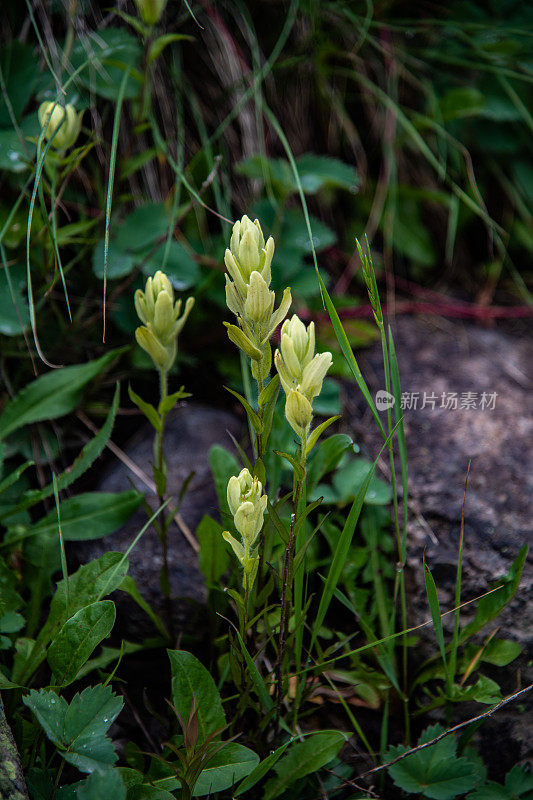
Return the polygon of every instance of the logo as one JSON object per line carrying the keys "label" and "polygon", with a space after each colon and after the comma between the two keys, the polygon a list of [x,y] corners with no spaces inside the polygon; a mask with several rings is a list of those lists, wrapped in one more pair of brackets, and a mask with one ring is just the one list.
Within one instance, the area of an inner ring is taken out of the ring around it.
{"label": "logo", "polygon": [[385,390],[380,390],[376,393],[375,400],[376,404],[376,408],[380,411],[386,410],[393,407],[395,404],[395,400],[394,396]]}

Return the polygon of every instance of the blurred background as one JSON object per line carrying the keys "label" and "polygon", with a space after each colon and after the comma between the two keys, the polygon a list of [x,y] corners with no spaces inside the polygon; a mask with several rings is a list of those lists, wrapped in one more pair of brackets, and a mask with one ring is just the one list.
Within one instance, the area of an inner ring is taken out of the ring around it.
{"label": "blurred background", "polygon": [[[0,373],[5,392],[14,393],[35,373],[47,369],[37,355],[34,333],[45,358],[54,364],[77,363],[134,340],[133,291],[160,267],[169,274],[177,292],[195,296],[198,304],[182,338],[178,368],[198,400],[210,398],[221,379],[238,381],[238,365],[221,323],[228,315],[224,301],[223,256],[233,221],[245,213],[259,218],[265,231],[275,236],[274,289],[291,286],[298,314],[316,320],[323,344],[332,345],[328,316],[323,314],[302,201],[305,196],[319,266],[353,346],[365,346],[376,339],[354,239],[368,237],[388,315],[427,313],[526,330],[531,318],[533,165],[531,161],[533,6],[513,0],[437,3],[292,0],[288,2],[140,0],[110,4],[80,0],[4,0],[1,18],[0,95]],[[36,113],[42,101],[73,105],[82,122],[76,142],[62,151],[46,146]],[[121,358],[121,369],[152,382],[148,357],[133,347]]]}

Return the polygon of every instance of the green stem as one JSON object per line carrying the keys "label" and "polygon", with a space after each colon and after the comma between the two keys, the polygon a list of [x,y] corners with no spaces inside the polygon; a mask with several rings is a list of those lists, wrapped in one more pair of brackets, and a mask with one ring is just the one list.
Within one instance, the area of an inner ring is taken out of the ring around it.
{"label": "green stem", "polygon": [[[166,509],[163,509],[160,514],[157,529],[162,548],[163,562],[160,575],[160,585],[165,598],[165,603],[168,629],[172,639],[174,637],[174,633],[170,592],[168,556],[168,530],[172,517],[167,515]],[[166,492],[166,466],[163,449],[163,441],[164,431],[167,414],[163,412],[160,416],[160,426],[155,436],[154,445],[154,477],[157,488],[159,506],[164,505]],[[168,396],[167,383],[167,374],[166,370],[160,370],[160,400],[161,402]]]}
{"label": "green stem", "polygon": [[[394,512],[394,524],[396,537],[398,557],[397,568],[399,579],[401,622],[403,631],[407,631],[407,615],[405,577],[404,571],[405,563],[399,517],[399,512],[397,490],[397,482],[391,434],[393,429],[392,418],[392,410],[389,404],[387,410],[387,427],[389,439],[388,445]],[[407,743],[409,743],[410,726],[407,691],[408,679],[408,651],[407,634],[402,635],[402,681],[404,708],[404,723]],[[391,386],[388,350],[384,326],[381,322],[380,329],[384,367],[385,385],[387,393],[391,395]],[[395,589],[395,601],[397,591]]]}

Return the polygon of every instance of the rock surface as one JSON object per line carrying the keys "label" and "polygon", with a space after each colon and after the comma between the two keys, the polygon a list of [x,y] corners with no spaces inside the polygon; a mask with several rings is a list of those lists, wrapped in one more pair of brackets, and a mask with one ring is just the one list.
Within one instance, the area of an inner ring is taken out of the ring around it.
{"label": "rock surface", "polygon": [[[235,417],[226,412],[191,403],[183,405],[170,414],[166,423],[164,449],[167,462],[167,481],[169,493],[176,497],[190,473],[194,473],[180,507],[180,515],[193,533],[205,513],[216,515],[218,505],[208,461],[208,451],[216,443],[232,448],[228,430],[235,436],[240,436],[241,424]],[[202,576],[199,570],[196,552],[176,525],[172,524],[169,530],[169,574],[172,597],[202,602],[206,595]],[[150,526],[129,555],[130,567],[129,574],[134,578],[141,593],[158,613],[164,614],[159,582],[162,561],[161,546],[155,530]],[[82,564],[110,550],[125,552],[146,522],[146,513],[142,508],[119,530],[103,539],[75,544],[75,555]],[[134,487],[145,494],[150,506],[157,508],[156,497],[139,476],[119,460],[115,460],[104,473],[96,489],[108,492],[121,492]],[[121,633],[125,638],[154,635],[154,629],[148,619],[121,591],[116,594],[117,611],[123,616]],[[125,448],[126,456],[152,480],[151,465],[153,459],[153,428],[146,422]],[[184,606],[174,602],[181,623],[183,622]]]}
{"label": "rock surface", "polygon": [[[462,599],[470,600],[486,592],[490,583],[507,571],[524,543],[533,544],[531,505],[533,488],[533,339],[517,338],[499,330],[429,318],[400,318],[392,325],[403,391],[413,406],[412,394],[418,397],[417,408],[404,408],[409,470],[409,502],[408,555],[409,575],[414,584],[411,607],[413,625],[429,617],[422,566],[423,551],[437,584],[442,610],[452,608],[453,603],[464,486],[469,460],[471,464],[465,508]],[[533,653],[533,547],[526,561],[519,590],[513,600],[487,630],[499,629],[499,635],[519,642],[524,649],[523,655],[509,666],[494,672],[506,694],[516,690],[518,682],[532,682],[527,673]],[[518,717],[508,706],[499,718],[506,723],[505,741],[516,744],[516,757],[523,758],[533,750],[533,715]],[[356,438],[374,459],[381,446],[373,418],[359,404],[351,415]],[[380,346],[359,354],[359,364],[373,392],[384,387]],[[448,402],[452,392],[457,396],[457,409],[442,407],[442,397]],[[382,471],[388,476],[388,463],[382,458]],[[429,627],[423,635],[428,639],[435,637]],[[533,691],[525,705],[532,709]],[[475,408],[466,399],[475,400]]]}

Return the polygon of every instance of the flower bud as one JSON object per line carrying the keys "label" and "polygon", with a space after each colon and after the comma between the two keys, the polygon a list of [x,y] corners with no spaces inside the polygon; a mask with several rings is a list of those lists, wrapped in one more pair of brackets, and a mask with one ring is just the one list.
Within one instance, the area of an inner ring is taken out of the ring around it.
{"label": "flower bud", "polygon": [[144,23],[151,26],[157,23],[160,19],[167,3],[167,0],[135,0],[138,11]]}
{"label": "flower bud", "polygon": [[257,271],[252,271],[250,278],[250,282],[244,307],[245,317],[253,322],[269,322],[272,313],[275,297],[274,292],[270,291],[264,279]]}
{"label": "flower bud", "polygon": [[302,437],[306,434],[312,419],[312,403],[314,398],[320,394],[324,378],[332,362],[331,352],[314,355],[315,341],[314,325],[312,321],[307,328],[295,314],[291,319],[284,322],[281,329],[281,347],[276,352],[274,358],[280,381],[287,397],[285,409],[286,418],[297,433]]}
{"label": "flower bud", "polygon": [[55,149],[60,151],[65,150],[73,145],[78,137],[81,127],[81,119],[84,112],[77,113],[73,105],[69,104],[64,107],[55,102],[49,101],[45,101],[40,106],[37,113],[40,125],[44,132],[44,137],[47,141],[52,140],[51,145]]}
{"label": "flower bud", "polygon": [[300,388],[302,393],[311,400],[320,394],[324,378],[332,362],[332,355],[328,352],[315,355],[311,361],[304,369]]}
{"label": "flower bud", "polygon": [[311,424],[313,412],[311,404],[303,394],[296,390],[291,390],[287,396],[285,408],[285,415],[289,423],[295,432],[296,432],[302,439]]}
{"label": "flower bud", "polygon": [[267,502],[267,494],[262,494],[263,488],[261,483],[257,477],[253,477],[248,469],[244,468],[237,476],[233,476],[229,479],[227,487],[227,500],[230,511],[233,516],[235,526],[242,539],[242,544],[235,539],[228,531],[223,532],[223,538],[228,541],[244,570],[243,585],[248,588],[252,586],[255,579],[259,557],[250,551],[262,529]]}
{"label": "flower bud", "polygon": [[151,356],[159,370],[168,371],[175,361],[177,350],[177,338],[194,304],[194,298],[187,298],[184,313],[180,316],[182,300],[174,301],[174,291],[171,283],[167,276],[161,271],[157,271],[154,276],[147,279],[145,290],[137,290],[134,299],[135,309],[140,319],[144,324],[136,330],[136,338],[139,345]]}
{"label": "flower bud", "polygon": [[265,380],[269,376],[272,356],[269,341],[276,328],[284,319],[289,309],[291,301],[290,288],[285,289],[280,307],[274,312],[275,294],[269,288],[271,280],[271,264],[274,252],[274,240],[270,236],[266,243],[258,219],[253,222],[245,215],[234,224],[230,241],[230,247],[226,250],[224,259],[229,275],[226,275],[226,303],[237,318],[238,327],[226,325],[229,338],[252,359],[252,375],[259,380]]}

